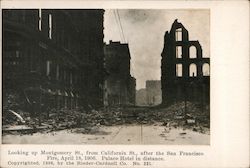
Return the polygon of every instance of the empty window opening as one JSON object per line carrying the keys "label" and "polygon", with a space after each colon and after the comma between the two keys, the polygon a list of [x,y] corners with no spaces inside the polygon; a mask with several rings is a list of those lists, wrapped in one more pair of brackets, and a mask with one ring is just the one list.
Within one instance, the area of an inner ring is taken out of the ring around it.
{"label": "empty window opening", "polygon": [[20,57],[20,53],[17,49],[16,54],[16,58],[19,58]]}
{"label": "empty window opening", "polygon": [[202,55],[202,58],[210,58],[209,55]]}
{"label": "empty window opening", "polygon": [[204,63],[206,64],[203,64],[202,68],[203,76],[209,76],[210,74],[210,67],[208,63]]}
{"label": "empty window opening", "polygon": [[197,75],[197,68],[196,63],[195,65],[194,63],[190,65],[189,70],[189,76],[192,77],[196,77]]}
{"label": "empty window opening", "polygon": [[182,64],[176,64],[176,76],[178,77],[182,77]]}
{"label": "empty window opening", "polygon": [[176,41],[182,41],[182,28],[178,28],[177,30],[176,28],[176,35],[175,33],[176,37]]}
{"label": "empty window opening", "polygon": [[46,75],[49,76],[50,75],[51,67],[51,61],[47,61],[46,64]]}
{"label": "empty window opening", "polygon": [[176,46],[176,58],[182,58],[182,46]]}
{"label": "empty window opening", "polygon": [[191,46],[189,49],[189,54],[190,58],[197,58],[197,50],[195,46]]}
{"label": "empty window opening", "polygon": [[53,15],[49,14],[49,38],[52,39],[52,16]]}
{"label": "empty window opening", "polygon": [[40,32],[42,29],[42,12],[40,8],[39,10],[39,24],[38,22],[39,25],[38,26]]}
{"label": "empty window opening", "polygon": [[59,65],[57,65],[56,68],[56,79],[59,80]]}

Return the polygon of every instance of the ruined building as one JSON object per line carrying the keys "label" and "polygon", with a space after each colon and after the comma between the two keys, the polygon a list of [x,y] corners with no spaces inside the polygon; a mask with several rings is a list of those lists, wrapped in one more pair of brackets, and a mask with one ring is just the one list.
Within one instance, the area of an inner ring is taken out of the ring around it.
{"label": "ruined building", "polygon": [[161,81],[159,80],[147,80],[146,83],[146,90],[147,104],[150,105],[157,105],[161,104],[162,100],[161,87]]}
{"label": "ruined building", "polygon": [[18,95],[21,99],[27,101],[23,104],[39,103],[45,107],[58,108],[75,108],[81,106],[101,106],[103,103],[103,62],[104,58],[103,47],[103,18],[104,10],[66,10],[58,9],[54,10],[26,9],[20,9],[14,10],[2,9],[3,25],[3,48],[2,52],[3,66],[3,102],[6,103],[10,94]]}
{"label": "ruined building", "polygon": [[210,79],[209,68],[210,58],[204,58],[202,54],[202,48],[199,41],[190,41],[188,32],[184,26],[176,20],[175,20],[169,32],[167,31],[164,38],[164,48],[161,55],[162,59],[161,67],[162,73],[161,79],[162,83],[162,104],[169,105],[175,102],[182,101],[189,101],[196,102],[202,104],[209,104],[210,92]]}
{"label": "ruined building", "polygon": [[105,45],[104,49],[105,57],[105,66],[107,73],[108,73],[107,78],[105,81],[105,94],[104,99],[105,105],[109,106],[118,105],[135,105],[135,98],[136,82],[135,78],[130,75],[130,60],[131,58],[128,44],[123,44],[119,42],[114,42],[110,41],[110,43],[106,45]]}

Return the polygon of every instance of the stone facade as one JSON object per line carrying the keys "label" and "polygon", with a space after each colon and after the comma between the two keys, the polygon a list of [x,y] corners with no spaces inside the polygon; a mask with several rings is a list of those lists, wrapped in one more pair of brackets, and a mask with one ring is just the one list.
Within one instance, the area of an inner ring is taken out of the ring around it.
{"label": "stone facade", "polygon": [[27,104],[38,103],[53,108],[76,108],[80,106],[93,106],[98,107],[103,105],[103,75],[104,69],[103,64],[104,58],[103,45],[103,18],[104,10],[89,10],[85,9],[81,10],[43,9],[18,9],[14,10],[2,9],[3,19],[3,100],[9,93],[14,92],[20,95],[25,100]]}

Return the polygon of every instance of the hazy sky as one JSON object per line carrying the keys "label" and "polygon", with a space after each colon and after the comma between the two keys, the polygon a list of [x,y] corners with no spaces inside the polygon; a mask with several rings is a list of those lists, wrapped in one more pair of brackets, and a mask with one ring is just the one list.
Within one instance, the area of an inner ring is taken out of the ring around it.
{"label": "hazy sky", "polygon": [[[160,10],[154,9],[150,10],[124,9],[119,9],[118,11],[120,18],[121,23],[126,41],[129,45],[130,52],[131,56],[131,75],[135,77],[136,81],[137,89],[144,88],[146,80],[160,80],[161,76],[161,53],[163,49],[164,37],[165,32],[170,30],[171,26],[175,19],[182,23],[189,32],[189,36],[190,40],[199,40],[200,43],[203,49],[203,57],[210,57],[210,47],[209,42],[210,38],[209,21],[210,14],[209,10]],[[120,35],[121,31],[119,28],[115,18],[115,9],[106,9],[104,16],[104,40],[107,44],[111,40],[124,42]]]}

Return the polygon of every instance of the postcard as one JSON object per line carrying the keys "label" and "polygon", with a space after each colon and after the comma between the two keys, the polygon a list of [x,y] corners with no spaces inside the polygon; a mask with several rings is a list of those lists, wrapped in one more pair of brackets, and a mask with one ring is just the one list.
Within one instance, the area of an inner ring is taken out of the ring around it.
{"label": "postcard", "polygon": [[243,1],[114,1],[21,1],[7,1],[1,1],[2,55],[1,64],[2,104],[1,164],[2,168],[25,167],[129,167],[140,168],[153,167],[249,167],[249,161],[249,1]]}

